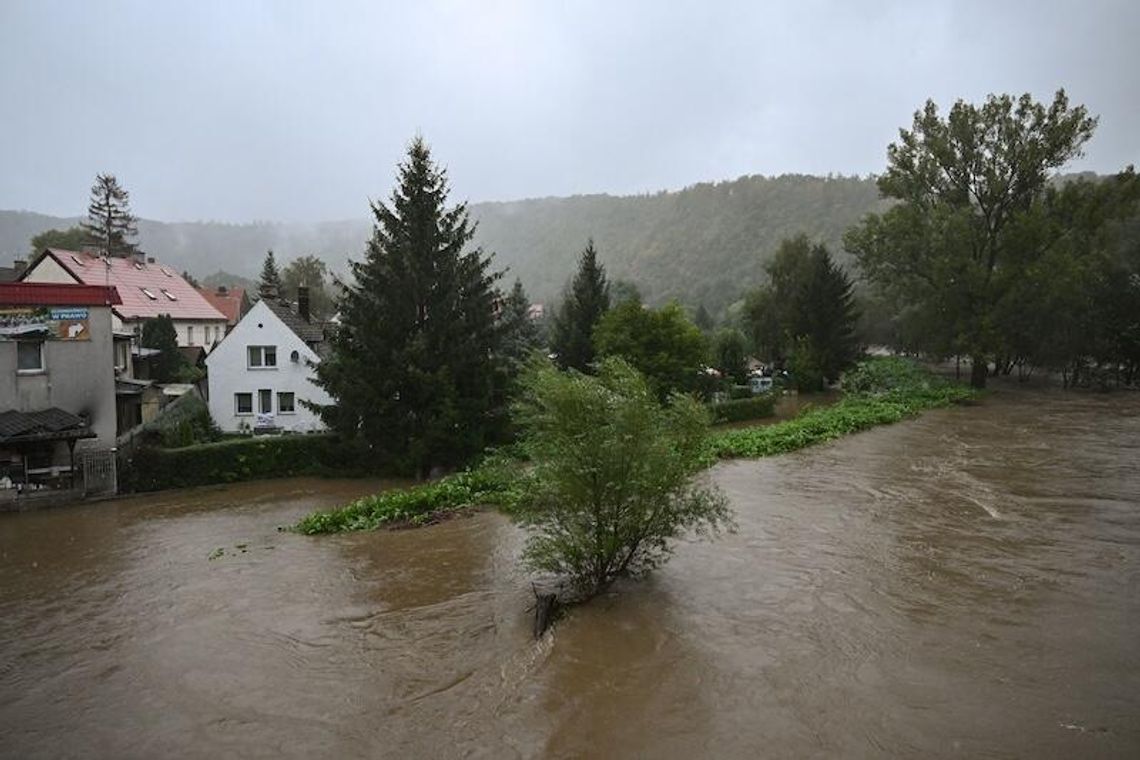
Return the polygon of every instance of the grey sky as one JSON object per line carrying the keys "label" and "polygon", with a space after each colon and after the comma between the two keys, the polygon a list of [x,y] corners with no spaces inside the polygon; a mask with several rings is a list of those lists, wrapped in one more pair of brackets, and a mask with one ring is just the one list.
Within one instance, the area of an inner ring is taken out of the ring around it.
{"label": "grey sky", "polygon": [[136,214],[163,220],[318,220],[365,216],[367,199],[386,195],[408,138],[419,130],[451,172],[454,196],[474,201],[597,192],[626,193],[653,191],[748,174],[877,172],[883,167],[886,146],[928,96],[946,108],[957,97],[980,101],[988,92],[1030,92],[1044,100],[1059,86],[1102,119],[1080,167],[1108,172],[1140,159],[1140,2],[695,2],[664,0],[641,2],[299,2],[239,0],[107,2],[0,1],[0,208],[81,214],[95,173],[113,171],[130,191]]}

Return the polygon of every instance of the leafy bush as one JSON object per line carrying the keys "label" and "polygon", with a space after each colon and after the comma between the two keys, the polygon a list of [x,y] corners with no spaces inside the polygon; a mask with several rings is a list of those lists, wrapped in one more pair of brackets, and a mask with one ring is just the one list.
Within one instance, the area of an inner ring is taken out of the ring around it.
{"label": "leafy bush", "polygon": [[731,385],[728,390],[728,395],[730,400],[751,399],[753,395],[750,385]]}
{"label": "leafy bush", "polygon": [[213,421],[206,403],[195,394],[188,393],[171,403],[157,420],[147,427],[148,432],[156,433],[163,448],[176,448],[219,440],[221,436],[221,432]]}
{"label": "leafy bush", "polygon": [[879,390],[850,393],[834,406],[807,410],[794,419],[766,427],[726,431],[715,435],[710,441],[710,453],[720,457],[760,457],[788,452],[882,424],[893,423],[926,409],[944,406],[974,397],[974,392],[964,386],[954,385],[931,375],[910,362],[894,359],[872,359],[861,363],[850,375],[855,387]]}
{"label": "leafy bush", "polygon": [[767,394],[742,398],[710,405],[709,408],[713,423],[733,422],[763,418],[773,415],[776,398],[774,394]]}
{"label": "leafy bush", "polygon": [[132,490],[147,491],[269,478],[332,473],[344,474],[364,472],[370,470],[368,451],[356,444],[348,444],[330,435],[287,435],[283,436],[230,439],[217,442],[172,449],[145,447],[136,452],[124,472],[123,482]]}
{"label": "leafy bush", "polygon": [[310,535],[372,529],[394,523],[424,524],[436,521],[444,514],[479,505],[498,506],[509,511],[519,498],[519,485],[522,481],[511,466],[496,461],[446,477],[434,482],[403,489],[392,490],[361,498],[341,508],[313,513],[305,517],[294,526],[295,531]]}
{"label": "leafy bush", "polygon": [[660,565],[671,555],[671,542],[688,530],[711,533],[731,524],[727,501],[719,491],[693,481],[702,468],[708,420],[704,407],[692,397],[676,394],[662,407],[645,378],[623,359],[611,357],[602,360],[596,377],[559,372],[549,366],[535,366],[524,380],[525,395],[517,411],[523,446],[529,454],[533,466],[516,515],[532,530],[523,559],[533,569],[566,577],[581,599],[600,593],[621,574],[640,575]]}

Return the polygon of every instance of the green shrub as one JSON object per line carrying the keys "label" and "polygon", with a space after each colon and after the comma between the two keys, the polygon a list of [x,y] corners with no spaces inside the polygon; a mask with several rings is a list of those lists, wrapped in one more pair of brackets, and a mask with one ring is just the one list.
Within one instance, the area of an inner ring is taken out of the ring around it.
{"label": "green shrub", "polygon": [[709,410],[714,424],[757,419],[773,415],[776,398],[775,394],[769,394],[750,396],[710,405]]}
{"label": "green shrub", "polygon": [[171,449],[145,447],[138,450],[127,466],[123,481],[131,490],[148,491],[268,478],[334,473],[341,474],[361,474],[370,470],[367,450],[359,444],[344,442],[330,435],[287,435],[281,436],[232,439]]}
{"label": "green shrub", "polygon": [[730,400],[751,399],[753,396],[752,390],[750,385],[731,385],[728,390],[728,396]]}

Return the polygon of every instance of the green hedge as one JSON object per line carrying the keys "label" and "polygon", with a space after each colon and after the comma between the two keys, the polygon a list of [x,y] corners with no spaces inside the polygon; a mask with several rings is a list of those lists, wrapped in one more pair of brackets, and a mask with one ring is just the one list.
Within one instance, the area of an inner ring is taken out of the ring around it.
{"label": "green hedge", "polygon": [[362,474],[368,470],[368,451],[361,444],[343,442],[330,434],[242,438],[172,449],[145,447],[136,452],[119,479],[132,491],[148,491],[259,479],[320,474]]}
{"label": "green hedge", "polygon": [[774,409],[776,398],[774,394],[769,393],[752,397],[737,399],[710,405],[710,409],[713,424],[757,419],[770,416],[774,413]]}

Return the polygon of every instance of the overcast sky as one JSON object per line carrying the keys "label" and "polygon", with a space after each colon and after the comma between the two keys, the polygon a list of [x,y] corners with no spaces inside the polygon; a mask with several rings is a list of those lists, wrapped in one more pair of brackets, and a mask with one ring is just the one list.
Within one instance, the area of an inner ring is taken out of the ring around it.
{"label": "overcast sky", "polygon": [[1060,86],[1102,120],[1078,167],[1108,172],[1140,159],[1140,2],[869,2],[680,2],[676,0],[532,2],[375,2],[213,0],[139,2],[0,0],[0,208],[83,214],[92,177],[101,170],[118,174],[140,216],[162,220],[309,221],[366,216],[368,199],[388,195],[395,167],[411,135],[421,131],[450,172],[454,197],[478,201],[583,193],[640,193],[749,174],[818,173],[869,174],[883,169],[886,146],[928,96],[947,107],[957,98],[979,101],[990,92],[1030,93],[1045,100]]}

